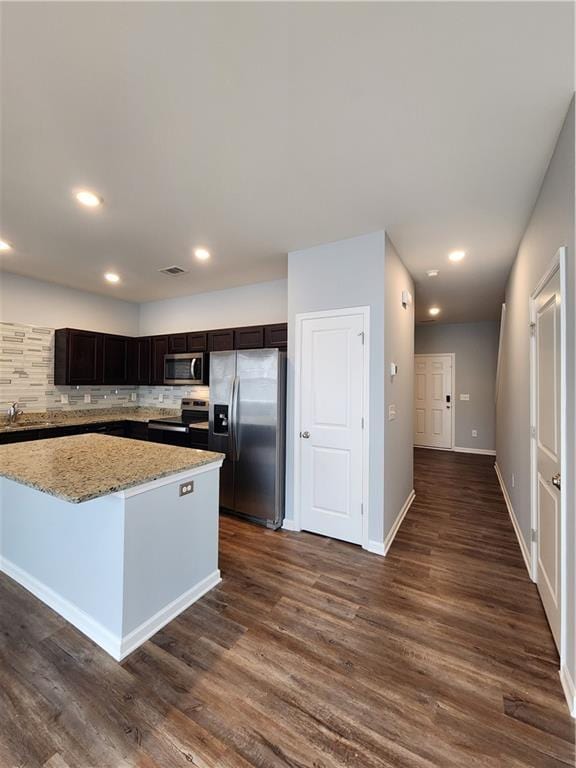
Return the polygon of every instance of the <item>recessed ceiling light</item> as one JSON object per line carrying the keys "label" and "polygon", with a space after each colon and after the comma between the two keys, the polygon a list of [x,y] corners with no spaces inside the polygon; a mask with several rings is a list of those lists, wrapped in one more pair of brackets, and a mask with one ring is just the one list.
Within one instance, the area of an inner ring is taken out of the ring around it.
{"label": "recessed ceiling light", "polygon": [[76,198],[78,202],[87,207],[93,208],[101,206],[103,201],[101,197],[94,193],[88,190],[82,190],[76,193]]}
{"label": "recessed ceiling light", "polygon": [[111,283],[117,283],[121,280],[118,274],[111,272],[107,272],[104,276],[107,281]]}
{"label": "recessed ceiling light", "polygon": [[202,261],[208,260],[209,259],[211,254],[210,253],[207,249],[201,247],[194,250],[194,254],[196,258]]}
{"label": "recessed ceiling light", "polygon": [[429,308],[429,314],[433,316],[437,316],[440,312],[441,311],[439,307],[434,306]]}
{"label": "recessed ceiling light", "polygon": [[449,260],[453,262],[458,262],[464,259],[466,255],[465,251],[461,250],[455,250],[449,254]]}
{"label": "recessed ceiling light", "polygon": [[12,246],[6,241],[0,239],[0,252],[7,252],[12,250]]}
{"label": "recessed ceiling light", "polygon": [[439,270],[437,269],[431,269],[426,271],[426,273],[428,277],[434,277],[438,276],[439,272]]}

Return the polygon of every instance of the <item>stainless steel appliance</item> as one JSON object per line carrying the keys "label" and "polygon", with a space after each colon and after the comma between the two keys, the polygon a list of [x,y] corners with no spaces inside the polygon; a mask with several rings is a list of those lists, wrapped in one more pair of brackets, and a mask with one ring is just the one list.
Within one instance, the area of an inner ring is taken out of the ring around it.
{"label": "stainless steel appliance", "polygon": [[203,384],[203,377],[204,355],[200,352],[195,353],[188,353],[168,354],[164,356],[164,383],[171,385]]}
{"label": "stainless steel appliance", "polygon": [[208,444],[208,424],[209,404],[206,400],[183,398],[181,404],[182,411],[178,416],[155,419],[148,422],[148,433],[150,441],[186,447],[206,449]]}
{"label": "stainless steel appliance", "polygon": [[226,457],[220,475],[220,508],[272,528],[281,527],[284,513],[285,445],[285,406],[286,354],[278,349],[259,349],[210,353],[210,368],[209,449],[224,453]]}

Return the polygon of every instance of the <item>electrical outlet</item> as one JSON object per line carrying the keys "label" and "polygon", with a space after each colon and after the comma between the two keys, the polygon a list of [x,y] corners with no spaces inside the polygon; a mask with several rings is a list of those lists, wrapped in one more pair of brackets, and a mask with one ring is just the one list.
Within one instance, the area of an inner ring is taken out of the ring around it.
{"label": "electrical outlet", "polygon": [[134,402],[137,400],[137,394],[136,392],[132,392],[130,396],[131,401]]}
{"label": "electrical outlet", "polygon": [[62,393],[60,397],[60,400],[61,404],[68,404],[69,402],[69,398],[68,394],[64,393]]}
{"label": "electrical outlet", "polygon": [[473,438],[477,438],[478,436],[478,431],[475,429],[473,429],[472,432],[472,436]]}
{"label": "electrical outlet", "polygon": [[390,404],[388,410],[388,420],[391,421],[396,419],[397,412],[396,409],[396,405],[394,404]]}
{"label": "electrical outlet", "polygon": [[194,489],[194,481],[189,481],[179,485],[179,496],[181,497],[193,493]]}
{"label": "electrical outlet", "polygon": [[159,402],[163,402],[164,400],[164,396],[161,392],[159,395]]}
{"label": "electrical outlet", "polygon": [[91,394],[89,393],[85,393],[84,396],[84,403],[91,403]]}

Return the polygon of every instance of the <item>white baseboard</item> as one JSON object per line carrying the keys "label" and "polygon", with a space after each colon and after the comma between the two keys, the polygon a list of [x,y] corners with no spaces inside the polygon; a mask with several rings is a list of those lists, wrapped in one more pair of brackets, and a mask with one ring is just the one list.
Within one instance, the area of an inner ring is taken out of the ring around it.
{"label": "white baseboard", "polygon": [[562,686],[568,705],[570,713],[573,718],[576,718],[576,687],[572,678],[567,668],[564,665],[560,670],[560,678]]}
{"label": "white baseboard", "polygon": [[463,447],[459,447],[457,446],[453,448],[454,452],[474,454],[493,456],[496,456],[496,451],[492,449],[482,449]]}
{"label": "white baseboard", "polygon": [[0,561],[0,570],[2,571],[52,609],[118,661],[122,660],[221,581],[219,569],[215,571],[191,589],[181,595],[168,605],[123,638],[116,635],[102,625],[87,613],[24,570],[4,557]]}
{"label": "white baseboard", "polygon": [[121,638],[113,633],[81,609],[30,574],[6,558],[2,558],[0,562],[0,569],[15,581],[56,612],[108,653],[116,660],[120,660],[121,646]]}
{"label": "white baseboard", "polygon": [[413,489],[408,496],[401,509],[389,532],[385,537],[383,545],[383,555],[387,554],[394,539],[403,521],[415,498],[415,492]]}
{"label": "white baseboard", "polygon": [[369,540],[367,545],[366,550],[370,552],[381,556],[385,556],[386,552],[384,543],[373,540]]}
{"label": "white baseboard", "polygon": [[291,519],[283,519],[282,529],[290,531],[299,531],[301,530],[298,526],[297,528],[295,521]]}
{"label": "white baseboard", "polygon": [[499,467],[496,461],[494,466],[505,501],[512,524],[517,538],[524,561],[530,578],[532,580],[532,561],[530,550],[523,537],[517,518],[513,509],[511,501]]}
{"label": "white baseboard", "polygon": [[172,620],[214,587],[222,580],[218,569],[212,573],[192,588],[184,593],[128,634],[122,638],[119,661],[125,658]]}

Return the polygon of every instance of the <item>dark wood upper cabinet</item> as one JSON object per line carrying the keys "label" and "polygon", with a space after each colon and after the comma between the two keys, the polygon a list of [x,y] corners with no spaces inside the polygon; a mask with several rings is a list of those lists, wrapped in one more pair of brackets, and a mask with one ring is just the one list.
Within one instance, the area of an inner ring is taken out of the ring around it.
{"label": "dark wood upper cabinet", "polygon": [[187,352],[187,333],[181,333],[179,334],[172,334],[168,336],[168,353],[172,354],[183,353]]}
{"label": "dark wood upper cabinet", "polygon": [[167,353],[168,355],[168,336],[156,336],[151,338],[151,375],[150,384],[164,384],[164,358]]}
{"label": "dark wood upper cabinet", "polygon": [[99,333],[74,329],[58,329],[55,333],[55,358],[54,379],[55,385],[94,385],[102,383],[103,371],[103,337]]}
{"label": "dark wood upper cabinet", "polygon": [[205,332],[193,332],[187,334],[187,352],[203,352],[207,351],[207,340],[208,334]]}
{"label": "dark wood upper cabinet", "polygon": [[237,328],[234,332],[234,349],[256,349],[264,347],[264,328],[261,326],[255,326],[253,327]]}
{"label": "dark wood upper cabinet", "polygon": [[126,337],[111,335],[104,335],[102,344],[103,348],[103,373],[102,382],[105,384],[115,384],[120,385],[128,383],[128,349],[129,339]]}
{"label": "dark wood upper cabinet", "polygon": [[225,329],[208,332],[208,351],[226,351],[234,349],[234,329]]}
{"label": "dark wood upper cabinet", "polygon": [[274,348],[287,349],[288,332],[288,327],[287,323],[268,325],[264,327],[264,346],[267,348]]}
{"label": "dark wood upper cabinet", "polygon": [[150,338],[144,337],[139,338],[130,338],[128,345],[128,383],[136,385],[149,385],[151,377],[151,353],[150,349],[151,345]]}

